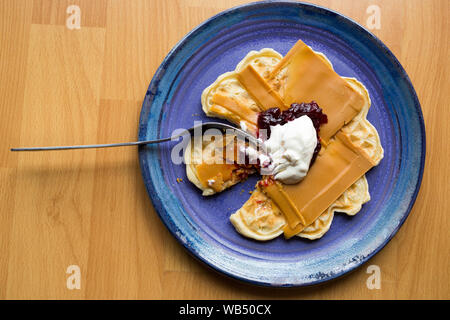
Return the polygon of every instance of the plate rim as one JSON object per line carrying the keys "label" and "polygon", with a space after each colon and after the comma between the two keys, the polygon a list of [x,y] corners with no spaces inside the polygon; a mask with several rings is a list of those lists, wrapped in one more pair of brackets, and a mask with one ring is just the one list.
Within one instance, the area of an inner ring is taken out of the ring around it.
{"label": "plate rim", "polygon": [[404,80],[407,86],[407,90],[411,96],[418,119],[420,128],[422,152],[420,156],[420,164],[417,181],[410,201],[406,209],[396,228],[392,230],[391,234],[385,238],[383,242],[369,254],[361,259],[358,263],[336,273],[323,278],[313,280],[307,283],[295,283],[281,284],[264,282],[250,279],[232,273],[220,268],[220,267],[198,255],[189,245],[186,241],[182,241],[179,234],[167,223],[163,215],[171,217],[162,204],[161,200],[155,191],[152,185],[152,180],[149,175],[148,179],[150,183],[147,183],[146,171],[144,167],[143,152],[144,147],[140,146],[138,149],[139,161],[141,172],[147,192],[154,208],[160,219],[169,231],[177,240],[182,246],[186,248],[190,255],[208,266],[219,273],[244,282],[256,285],[270,287],[299,287],[316,285],[325,282],[338,278],[355,270],[366,263],[389,243],[391,239],[395,236],[410,214],[415,203],[421,186],[425,166],[426,156],[426,133],[424,120],[420,102],[410,79],[406,71],[390,49],[376,36],[357,22],[341,13],[325,7],[309,3],[293,1],[282,1],[266,0],[239,5],[220,12],[199,24],[179,40],[169,52],[156,70],[148,87],[142,106],[140,114],[138,136],[140,141],[147,130],[148,114],[150,110],[146,110],[148,96],[152,94],[158,94],[150,92],[152,88],[158,87],[160,80],[171,60],[189,39],[191,35],[200,30],[216,19],[239,10],[250,10],[270,4],[308,8],[312,8],[320,13],[332,14],[343,19],[347,23],[357,28],[359,32],[365,33],[368,38],[383,51],[384,55],[394,64]]}

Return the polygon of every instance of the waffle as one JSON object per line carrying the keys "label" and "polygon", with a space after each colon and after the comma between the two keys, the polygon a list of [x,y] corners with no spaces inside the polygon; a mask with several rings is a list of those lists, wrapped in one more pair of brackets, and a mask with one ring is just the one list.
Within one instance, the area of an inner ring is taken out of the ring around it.
{"label": "waffle", "polygon": [[[255,124],[239,117],[229,110],[214,103],[213,96],[218,92],[247,106],[254,112],[263,111],[257,102],[239,81],[238,73],[250,64],[270,85],[280,96],[284,96],[284,89],[288,74],[286,67],[280,67],[283,56],[271,48],[258,51],[252,51],[239,63],[234,71],[220,75],[217,80],[204,90],[201,99],[203,111],[210,117],[217,117],[226,119],[254,133],[256,132]],[[248,201],[238,210],[230,216],[230,221],[238,232],[247,237],[261,241],[271,240],[281,235],[286,224],[285,218],[280,209],[257,185],[255,190]],[[350,138],[351,142],[363,150],[374,163],[378,164],[383,157],[383,151],[377,131],[366,117],[371,104],[369,93],[362,83],[353,78],[342,78],[354,89],[361,94],[364,99],[364,105],[357,115],[339,130]],[[330,228],[335,212],[342,212],[348,215],[354,215],[359,212],[363,204],[370,200],[370,194],[365,174],[352,185],[312,223],[304,228],[297,236],[313,240],[322,237]],[[207,195],[217,193],[213,190],[206,190],[196,178],[194,165],[187,165],[188,178]],[[331,62],[321,53],[315,52],[329,68],[333,68]],[[193,147],[188,147],[188,158],[194,157]],[[234,181],[227,184],[223,190],[239,182]],[[328,143],[332,143],[335,137],[331,137]],[[322,153],[327,147],[323,146]]]}

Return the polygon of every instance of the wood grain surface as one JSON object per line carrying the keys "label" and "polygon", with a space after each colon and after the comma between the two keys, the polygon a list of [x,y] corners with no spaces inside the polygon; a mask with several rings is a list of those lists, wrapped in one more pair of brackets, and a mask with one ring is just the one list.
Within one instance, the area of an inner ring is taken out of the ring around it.
{"label": "wood grain surface", "polygon": [[[212,15],[247,1],[171,0],[1,0],[0,5],[0,138],[0,299],[263,299],[268,298],[309,299],[449,299],[450,213],[450,149],[447,142],[450,138],[450,77],[449,26],[450,0],[322,0],[313,2],[340,12],[366,26],[369,16],[366,10],[372,4],[380,7],[382,28],[372,30],[394,53],[409,74],[421,102],[426,125],[427,155],[423,182],[414,208],[400,231],[386,247],[365,265],[340,279],[316,287],[289,289],[273,289],[256,287],[232,280],[211,270],[190,256],[169,233],[157,216],[148,197],[141,177],[136,148],[34,153],[11,153],[9,147],[101,143],[136,140],[141,103],[153,74],[170,49],[190,30]],[[66,27],[67,7],[73,3],[81,8],[81,29],[72,31]],[[381,271],[381,289],[369,290],[366,285],[368,265],[378,265]],[[69,265],[79,265],[81,272],[81,289],[69,290],[66,285]]]}

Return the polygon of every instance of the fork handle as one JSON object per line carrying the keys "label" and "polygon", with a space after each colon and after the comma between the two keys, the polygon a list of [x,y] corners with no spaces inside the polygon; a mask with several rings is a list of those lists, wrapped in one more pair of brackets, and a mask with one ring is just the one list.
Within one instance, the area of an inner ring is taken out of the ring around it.
{"label": "fork handle", "polygon": [[178,136],[171,138],[167,138],[155,140],[140,141],[132,142],[121,143],[103,144],[84,145],[64,146],[40,147],[35,147],[15,148],[11,148],[11,151],[15,152],[18,151],[44,151],[67,150],[80,149],[103,148],[114,147],[131,146],[135,146],[151,144],[164,142],[169,141],[175,138],[180,137]]}

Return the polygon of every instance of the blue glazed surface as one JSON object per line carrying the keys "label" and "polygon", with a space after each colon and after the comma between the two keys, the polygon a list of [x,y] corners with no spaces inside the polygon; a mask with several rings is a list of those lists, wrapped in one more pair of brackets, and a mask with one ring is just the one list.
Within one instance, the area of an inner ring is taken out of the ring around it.
{"label": "blue glazed surface", "polygon": [[[208,121],[201,108],[200,98],[202,91],[222,73],[233,70],[239,61],[251,50],[259,50],[266,47],[273,48],[284,55],[297,40],[301,39],[315,50],[325,53],[340,75],[354,77],[364,83],[370,93],[372,105],[367,118],[377,128],[386,156],[367,176],[372,199],[354,218],[337,213],[329,231],[319,240],[292,239],[288,241],[282,237],[262,243],[245,238],[236,233],[228,217],[246,201],[257,180],[256,176],[216,196],[205,198],[187,179],[184,165],[173,164],[170,157],[171,150],[176,142],[139,148],[140,165],[146,186],[155,208],[165,225],[180,242],[199,259],[224,274],[256,284],[270,286],[297,286],[314,284],[335,278],[361,265],[382,248],[392,237],[405,220],[415,200],[421,181],[425,158],[425,135],[422,115],[418,99],[406,73],[391,52],[375,37],[351,20],[327,9],[307,4],[284,2],[261,2],[230,9],[208,20],[191,32],[172,49],[155,74],[146,94],[140,117],[139,140],[148,140],[170,136],[174,129],[191,127],[195,120]],[[177,183],[176,178],[182,178],[184,183]]]}

